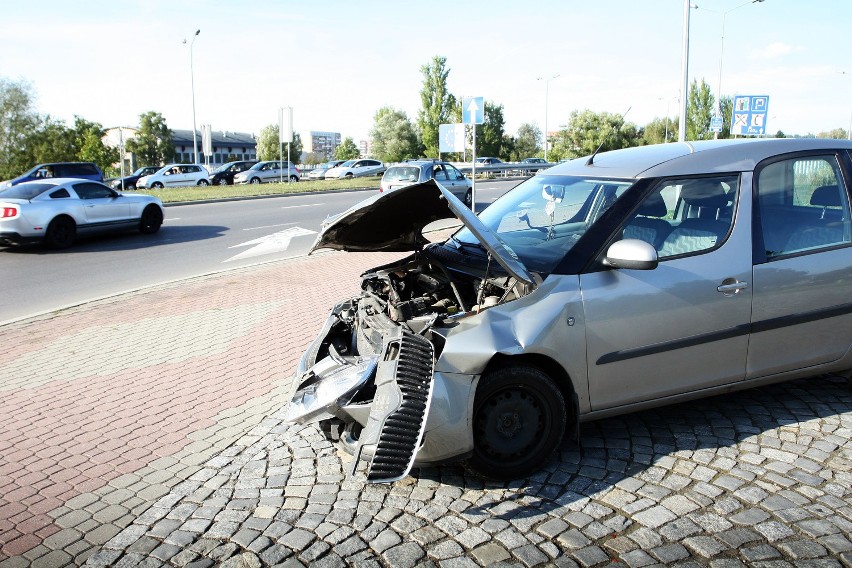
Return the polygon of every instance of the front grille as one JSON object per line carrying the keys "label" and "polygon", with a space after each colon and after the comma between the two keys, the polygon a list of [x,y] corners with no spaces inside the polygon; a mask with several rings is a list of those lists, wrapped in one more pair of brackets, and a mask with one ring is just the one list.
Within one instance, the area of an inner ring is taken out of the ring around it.
{"label": "front grille", "polygon": [[398,480],[407,475],[413,464],[415,454],[421,443],[425,427],[426,416],[431,396],[434,361],[433,345],[423,337],[409,332],[403,332],[399,345],[399,353],[396,361],[395,380],[401,394],[401,402],[398,408],[389,414],[382,427],[376,449],[368,469],[367,478],[369,482],[386,482]]}

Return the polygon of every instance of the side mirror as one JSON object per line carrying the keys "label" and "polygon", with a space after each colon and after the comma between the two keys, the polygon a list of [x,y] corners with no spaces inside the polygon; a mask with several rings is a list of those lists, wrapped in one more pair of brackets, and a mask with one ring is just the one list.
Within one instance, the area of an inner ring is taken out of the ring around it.
{"label": "side mirror", "polygon": [[647,242],[637,239],[624,239],[614,243],[608,248],[603,263],[607,267],[641,270],[652,270],[656,268],[658,264],[658,258],[656,249]]}

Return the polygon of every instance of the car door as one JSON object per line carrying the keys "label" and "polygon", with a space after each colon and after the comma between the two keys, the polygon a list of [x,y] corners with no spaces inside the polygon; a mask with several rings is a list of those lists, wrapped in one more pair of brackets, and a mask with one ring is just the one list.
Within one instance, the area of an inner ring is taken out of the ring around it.
{"label": "car door", "polygon": [[281,174],[281,169],[278,162],[271,162],[265,165],[261,177],[264,182],[272,182],[279,181]]}
{"label": "car door", "polygon": [[754,230],[755,242],[753,288],[754,299],[752,333],[748,357],[747,378],[754,378],[801,369],[836,361],[848,353],[852,341],[852,234],[849,188],[844,179],[842,164],[847,160],[845,152],[789,156],[759,166],[755,175],[756,204]]}
{"label": "car door", "polygon": [[100,183],[87,182],[73,183],[73,189],[81,201],[87,224],[92,225],[109,224],[127,220],[130,216],[130,205],[129,200]]}
{"label": "car door", "polygon": [[659,183],[623,227],[623,236],[645,240],[657,248],[660,262],[654,270],[611,269],[582,274],[580,280],[587,339],[589,393],[592,410],[603,410],[740,381],[744,378],[751,307],[751,249],[749,192],[737,200],[737,175],[720,177],[675,179]]}

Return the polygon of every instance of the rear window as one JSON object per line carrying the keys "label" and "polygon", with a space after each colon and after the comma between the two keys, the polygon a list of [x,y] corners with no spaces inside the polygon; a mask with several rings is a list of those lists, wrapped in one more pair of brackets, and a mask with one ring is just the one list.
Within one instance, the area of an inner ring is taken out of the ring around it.
{"label": "rear window", "polygon": [[23,183],[0,191],[0,199],[22,199],[29,200],[34,198],[46,191],[47,191],[57,186],[52,184],[42,183]]}
{"label": "rear window", "polygon": [[72,177],[81,175],[98,176],[99,172],[94,164],[83,163],[79,164],[67,164],[59,166],[60,176],[63,177]]}
{"label": "rear window", "polygon": [[393,167],[388,169],[385,175],[385,179],[391,181],[417,181],[419,178],[419,168],[410,166],[403,167]]}

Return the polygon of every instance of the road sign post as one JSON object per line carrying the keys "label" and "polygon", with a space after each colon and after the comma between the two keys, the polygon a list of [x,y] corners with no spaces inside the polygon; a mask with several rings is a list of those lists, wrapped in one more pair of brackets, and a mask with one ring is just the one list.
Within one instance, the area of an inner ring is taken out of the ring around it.
{"label": "road sign post", "polygon": [[471,181],[471,210],[475,213],[476,194],[475,185],[476,139],[476,125],[484,123],[484,104],[483,97],[467,97],[463,99],[462,110],[463,124],[469,124],[473,125],[472,141],[472,158]]}

